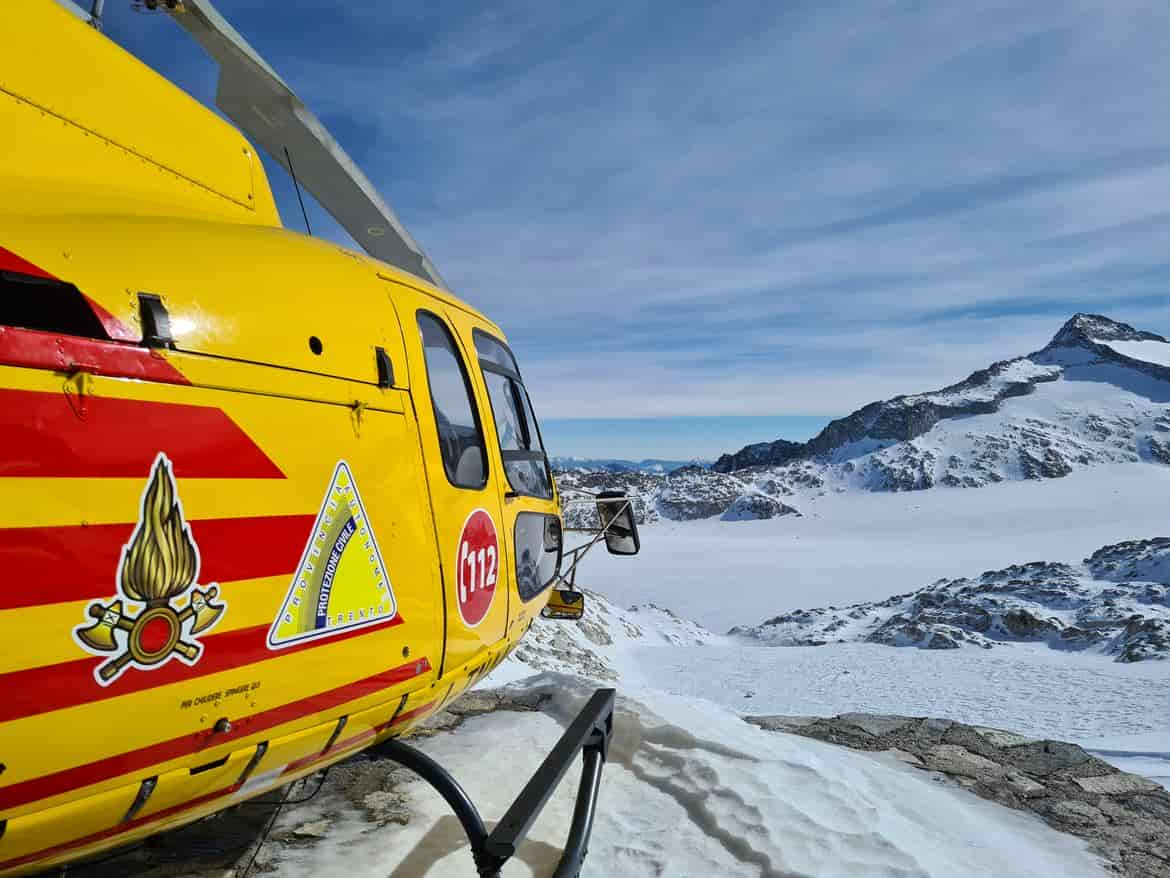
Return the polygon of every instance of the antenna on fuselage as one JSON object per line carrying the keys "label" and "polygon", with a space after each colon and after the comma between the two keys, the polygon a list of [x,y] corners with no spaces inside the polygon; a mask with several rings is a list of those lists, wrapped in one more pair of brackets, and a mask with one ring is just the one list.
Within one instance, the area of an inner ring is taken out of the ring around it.
{"label": "antenna on fuselage", "polygon": [[292,160],[286,146],[284,152],[289,170],[293,183],[308,235],[312,235],[311,227],[301,192],[300,187]]}
{"label": "antenna on fuselage", "polygon": [[314,114],[235,29],[218,12],[209,0],[138,0],[151,9],[163,9],[191,35],[220,66],[216,105],[292,176],[290,153],[297,154],[296,178],[368,254],[445,289],[446,285],[437,270],[372,184]]}

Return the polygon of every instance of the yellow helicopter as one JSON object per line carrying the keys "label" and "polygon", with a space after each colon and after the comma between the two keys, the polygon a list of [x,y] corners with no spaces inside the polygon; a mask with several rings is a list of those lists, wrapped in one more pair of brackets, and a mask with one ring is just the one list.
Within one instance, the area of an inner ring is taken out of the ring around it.
{"label": "yellow helicopter", "polygon": [[[584,858],[612,721],[614,691],[598,689],[491,834],[454,779],[399,738],[481,679],[513,650],[537,617],[580,618],[584,598],[572,588],[578,561],[599,541],[620,555],[639,551],[631,503],[620,494],[597,497],[601,529],[576,550],[564,550],[558,493],[521,374],[500,327],[453,295],[386,203],[317,119],[207,0],[150,1],[192,35],[220,66],[217,105],[240,131],[101,35],[101,0],[85,11],[63,0],[11,0],[0,14],[0,606],[0,875],[28,874],[120,848],[294,781],[369,746],[419,773],[448,800],[466,829],[478,874],[496,875],[578,753],[584,755],[577,804],[557,875],[576,875]],[[242,130],[317,198],[367,254],[283,229],[263,166]]]}

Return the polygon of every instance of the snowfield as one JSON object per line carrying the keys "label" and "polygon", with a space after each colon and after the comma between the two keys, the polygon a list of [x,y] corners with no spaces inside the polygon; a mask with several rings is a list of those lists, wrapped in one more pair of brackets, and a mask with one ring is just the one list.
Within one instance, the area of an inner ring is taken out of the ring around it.
{"label": "snowfield", "polygon": [[[1036,819],[994,805],[897,763],[793,736],[762,731],[705,701],[660,694],[619,699],[616,737],[605,769],[599,809],[584,875],[638,876],[904,876],[1105,876],[1101,862],[1078,840],[1049,829]],[[374,829],[347,800],[326,794],[295,813],[288,826],[326,819],[330,831],[314,847],[284,848],[276,873],[283,876],[346,874],[347,878],[404,878],[472,874],[470,858],[457,822],[437,796],[419,781],[405,784],[410,823]],[[587,694],[574,679],[548,674],[518,684],[552,693],[555,719],[543,713],[497,713],[472,719],[453,732],[426,740],[423,749],[450,769],[487,815],[501,815]],[[503,871],[504,876],[547,876],[556,862],[572,810],[575,783],[565,779],[516,857]]]}
{"label": "snowfield", "polygon": [[652,698],[657,693],[709,700],[736,714],[832,715],[854,711],[938,717],[1080,744],[1120,767],[1161,781],[1170,774],[1170,660],[1120,664],[1100,655],[1053,651],[1042,644],[1016,643],[992,651],[973,648],[941,651],[897,648],[871,643],[830,643],[823,646],[770,647],[748,638],[711,634],[690,621],[650,605],[622,609],[599,594],[587,593],[587,616],[580,625],[537,623],[518,652],[491,676],[493,684],[524,679],[535,670],[561,672],[598,679],[638,698]]}
{"label": "snowfield", "polygon": [[1108,346],[1124,356],[1158,365],[1170,367],[1170,344],[1163,342],[1148,340],[1138,341],[1107,341]]}
{"label": "snowfield", "polygon": [[1108,465],[1074,472],[1061,479],[1001,483],[974,490],[946,489],[901,493],[853,492],[812,497],[800,504],[803,515],[758,521],[724,522],[713,520],[656,523],[642,527],[642,553],[635,559],[591,555],[580,573],[583,584],[598,589],[622,606],[655,602],[720,633],[791,610],[878,600],[920,588],[942,577],[961,576],[1038,560],[1076,564],[1104,544],[1170,534],[1170,466],[1137,463]]}
{"label": "snowfield", "polygon": [[1093,748],[1112,735],[1164,734],[1162,752],[1170,749],[1170,662],[1155,662],[1121,665],[1098,657],[1055,653],[1043,646],[1020,644],[1006,650],[930,651],[892,648],[876,644],[830,644],[825,646],[774,648],[742,645],[732,642],[669,650],[642,647],[630,654],[631,682],[685,696],[704,696],[740,714],[832,715],[854,711],[942,717],[1015,731],[1029,736],[1069,741]]}

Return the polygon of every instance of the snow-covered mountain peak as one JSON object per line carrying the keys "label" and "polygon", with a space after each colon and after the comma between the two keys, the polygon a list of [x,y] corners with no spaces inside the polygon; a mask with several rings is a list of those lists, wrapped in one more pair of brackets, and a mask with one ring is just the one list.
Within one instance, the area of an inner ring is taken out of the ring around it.
{"label": "snow-covered mountain peak", "polygon": [[[1077,314],[1062,327],[1047,346],[1028,356],[1033,362],[1068,368],[1118,366],[1166,382],[1170,382],[1170,342],[1164,337],[1099,315]],[[1123,376],[1115,375],[1114,383],[1127,384]],[[1163,401],[1170,397],[1162,392]]]}
{"label": "snow-covered mountain peak", "polygon": [[1062,477],[1081,467],[1126,462],[1170,463],[1170,343],[1164,337],[1100,315],[1080,313],[1067,320],[1046,347],[1026,356],[999,361],[941,389],[875,402],[831,423],[807,443],[763,443],[721,457],[712,468],[759,487],[765,483],[782,486],[780,493],[802,499],[811,484],[814,492],[851,490],[904,491],[942,486],[977,487],[1006,480]]}
{"label": "snow-covered mountain peak", "polygon": [[1077,313],[1065,323],[1053,338],[1048,347],[1090,346],[1098,343],[1118,341],[1127,342],[1138,342],[1147,341],[1167,343],[1167,339],[1155,333],[1139,330],[1128,324],[1098,314]]}

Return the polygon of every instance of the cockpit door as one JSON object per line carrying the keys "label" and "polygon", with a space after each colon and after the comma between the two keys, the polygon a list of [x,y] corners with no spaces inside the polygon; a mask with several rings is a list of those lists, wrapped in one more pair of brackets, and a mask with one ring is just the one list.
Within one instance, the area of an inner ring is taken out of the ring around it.
{"label": "cockpit door", "polygon": [[444,586],[445,643],[444,672],[470,661],[482,649],[504,637],[508,616],[508,591],[503,573],[506,534],[501,524],[499,474],[490,468],[483,426],[485,416],[471,381],[471,365],[455,328],[435,302],[406,287],[394,283],[392,293],[404,329],[414,400],[433,511]]}

